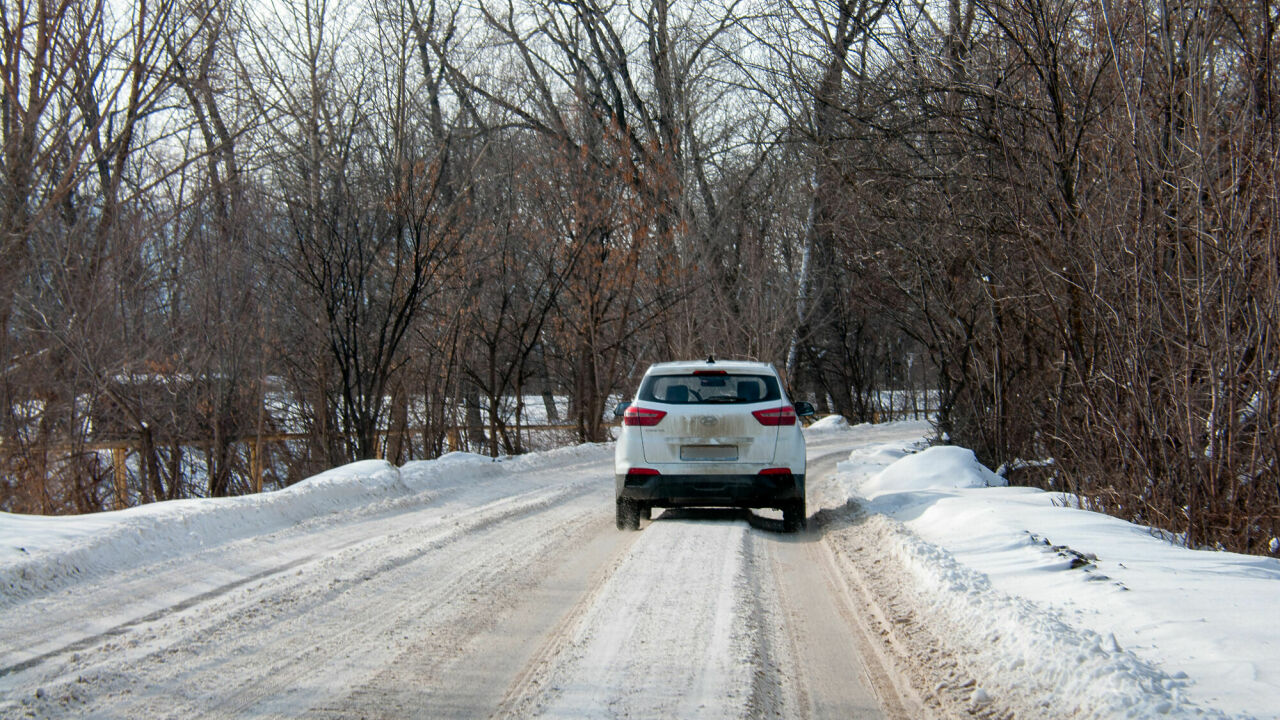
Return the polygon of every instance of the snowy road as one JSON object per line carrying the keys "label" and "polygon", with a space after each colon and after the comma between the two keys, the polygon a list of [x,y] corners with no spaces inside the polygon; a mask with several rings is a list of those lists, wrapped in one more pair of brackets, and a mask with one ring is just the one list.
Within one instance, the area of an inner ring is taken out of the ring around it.
{"label": "snowy road", "polygon": [[[437,478],[430,489],[218,546],[181,545],[167,558],[76,582],[0,607],[0,716],[195,717],[467,717],[488,716],[913,717],[857,618],[862,613],[816,527],[798,535],[783,534],[773,515],[714,511],[657,512],[638,534],[613,529],[609,449],[595,448],[524,471],[468,472],[455,483]],[[849,452],[846,446],[811,444],[811,486],[819,486]]]}
{"label": "snowy road", "polygon": [[1273,620],[1280,600],[1280,561],[1172,546],[1140,526],[1070,507],[1064,495],[1007,486],[961,447],[922,448],[923,422],[809,430],[808,529],[785,535],[777,512],[664,511],[632,533],[614,529],[610,445],[581,446],[503,460],[457,455],[396,469],[382,462],[354,463],[276,492],[240,498],[170,502],[84,517],[42,518],[0,513],[0,718],[350,718],[595,717],[800,718],[1275,718],[1280,702],[1280,632]]}

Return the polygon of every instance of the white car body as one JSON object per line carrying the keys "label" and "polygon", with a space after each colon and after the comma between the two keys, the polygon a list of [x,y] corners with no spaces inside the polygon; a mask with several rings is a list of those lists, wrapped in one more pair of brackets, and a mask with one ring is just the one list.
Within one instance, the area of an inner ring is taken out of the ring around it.
{"label": "white car body", "polygon": [[808,403],[791,404],[777,370],[769,363],[711,360],[657,363],[648,368],[632,401],[618,408],[623,421],[615,452],[615,478],[619,528],[635,528],[652,507],[716,506],[781,509],[789,529],[797,529],[804,519],[805,440],[796,413],[812,414]]}

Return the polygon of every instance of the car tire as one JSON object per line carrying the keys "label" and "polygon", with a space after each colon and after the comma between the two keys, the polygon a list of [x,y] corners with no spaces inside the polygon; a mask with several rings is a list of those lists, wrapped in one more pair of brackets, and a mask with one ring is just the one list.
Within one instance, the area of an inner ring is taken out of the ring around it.
{"label": "car tire", "polygon": [[616,500],[616,525],[619,530],[638,530],[640,522],[640,510],[636,502],[623,499]]}
{"label": "car tire", "polygon": [[797,532],[804,528],[806,517],[805,500],[794,501],[783,508],[783,523],[784,531],[791,533]]}

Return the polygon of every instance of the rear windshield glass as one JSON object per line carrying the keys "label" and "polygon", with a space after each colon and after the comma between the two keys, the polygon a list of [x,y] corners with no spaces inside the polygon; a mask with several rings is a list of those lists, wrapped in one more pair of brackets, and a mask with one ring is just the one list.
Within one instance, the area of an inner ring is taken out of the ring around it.
{"label": "rear windshield glass", "polygon": [[777,378],[769,375],[697,374],[690,373],[674,375],[653,375],[643,379],[637,399],[672,404],[731,403],[751,403],[781,399]]}

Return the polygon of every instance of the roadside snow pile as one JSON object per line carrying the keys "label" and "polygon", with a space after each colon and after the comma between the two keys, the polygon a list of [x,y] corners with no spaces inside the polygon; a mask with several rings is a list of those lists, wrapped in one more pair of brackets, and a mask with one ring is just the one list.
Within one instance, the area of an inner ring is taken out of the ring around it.
{"label": "roadside snow pile", "polygon": [[849,457],[850,461],[857,461],[859,465],[871,466],[876,465],[888,465],[912,454],[911,450],[903,447],[898,443],[869,444],[851,451]]}
{"label": "roadside snow pile", "polygon": [[384,461],[362,461],[324,472],[281,490],[249,496],[165,501],[122,510],[78,516],[48,517],[0,513],[0,603],[60,587],[77,578],[172,556],[208,545],[219,544],[294,524],[316,516],[409,493],[397,469]]}
{"label": "roadside snow pile", "polygon": [[964,658],[983,692],[1016,700],[1019,708],[1043,708],[1047,716],[1077,718],[1221,717],[1220,713],[1206,712],[1181,699],[1182,690],[1190,683],[1185,674],[1174,678],[1156,666],[1121,648],[1113,635],[1102,636],[1091,630],[1072,626],[1066,618],[1024,598],[994,588],[988,576],[961,563],[944,548],[925,541],[899,526],[884,533],[890,543],[889,550],[913,573],[919,602],[925,613],[945,628],[950,649]]}
{"label": "roadside snow pile", "polygon": [[186,553],[274,531],[339,512],[379,512],[393,509],[397,504],[428,502],[438,487],[528,471],[572,457],[599,459],[609,446],[588,445],[501,459],[466,453],[450,453],[436,460],[411,462],[399,469],[382,460],[360,461],[327,471],[280,490],[241,497],[174,500],[90,515],[49,517],[0,513],[0,606],[26,597],[54,590],[91,576],[170,558]]}
{"label": "roadside snow pile", "polygon": [[824,417],[805,428],[805,433],[841,432],[849,430],[850,426],[847,420],[841,415],[836,414]]}
{"label": "roadside snow pile", "polygon": [[[1280,603],[1280,561],[1269,558],[1192,550],[1167,544],[1145,528],[1112,517],[1073,508],[1072,497],[1021,487],[1001,487],[1005,481],[977,462],[970,450],[939,446],[894,460],[891,448],[871,445],[840,465],[837,480],[872,516],[868,522],[887,523],[888,551],[913,573],[921,602],[988,693],[1047,708],[1047,715],[1077,717],[1275,717],[1280,704],[1280,624],[1273,622]],[[907,449],[920,440],[905,427],[897,448]]]}
{"label": "roadside snow pile", "polygon": [[[576,445],[570,445],[548,450],[523,454],[499,459],[511,472],[536,470],[549,465],[558,465],[567,460],[576,460],[580,464],[597,462],[605,458],[613,458],[614,443],[584,443]],[[612,475],[608,479],[612,483]]]}
{"label": "roadside snow pile", "polygon": [[[1007,485],[1007,481],[980,463],[973,452],[966,448],[951,446],[933,446],[912,455],[901,451],[898,459],[860,487],[861,494],[874,497],[888,492],[925,491],[941,488],[977,488]],[[881,458],[892,458],[893,449],[880,446],[877,455]]]}

